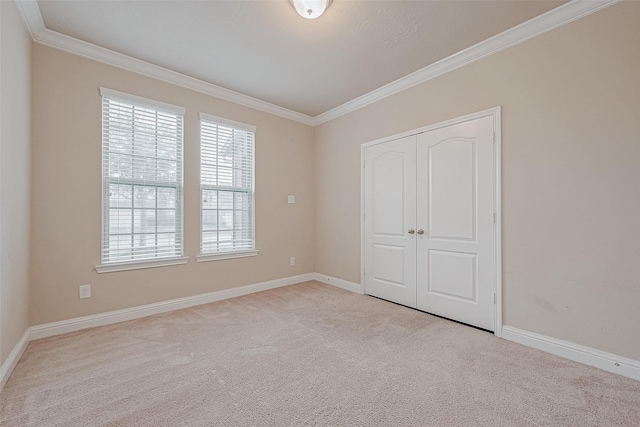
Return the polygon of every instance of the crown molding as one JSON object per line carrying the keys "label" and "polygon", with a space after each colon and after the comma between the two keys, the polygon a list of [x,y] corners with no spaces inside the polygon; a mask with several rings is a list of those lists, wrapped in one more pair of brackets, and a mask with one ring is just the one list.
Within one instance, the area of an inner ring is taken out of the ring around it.
{"label": "crown molding", "polygon": [[36,0],[16,0],[15,3],[26,26],[31,35],[33,40],[36,40],[41,33],[45,30],[44,22],[38,5]]}
{"label": "crown molding", "polygon": [[154,78],[228,101],[308,125],[314,125],[312,117],[238,92],[215,85],[150,63],[145,61],[104,48],[51,30],[46,29],[36,0],[16,0],[17,5],[28,28],[35,42],[133,72]]}
{"label": "crown molding", "polygon": [[35,42],[170,83],[241,105],[312,126],[316,126],[347,114],[402,91],[484,58],[617,3],[623,0],[573,0],[508,30],[388,84],[316,116],[312,117],[244,94],[221,87],[123,54],[46,29],[36,0],[16,0],[16,4]]}
{"label": "crown molding", "polygon": [[44,29],[35,40],[36,42],[110,65],[154,78],[219,98],[231,102],[312,126],[313,118],[308,116],[247,95],[246,95],[152,64],[148,62],[79,40],[51,30]]}
{"label": "crown molding", "polygon": [[324,123],[364,107],[387,97],[474,62],[564,25],[617,3],[622,0],[573,0],[556,8],[457,53],[390,83],[332,109],[315,117],[313,121],[314,126]]}

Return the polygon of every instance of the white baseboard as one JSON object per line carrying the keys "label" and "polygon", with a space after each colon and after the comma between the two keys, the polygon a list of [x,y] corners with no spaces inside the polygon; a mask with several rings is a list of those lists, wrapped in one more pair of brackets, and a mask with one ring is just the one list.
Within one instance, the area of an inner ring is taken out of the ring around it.
{"label": "white baseboard", "polygon": [[27,328],[20,339],[11,352],[8,357],[5,361],[0,368],[0,394],[4,386],[8,380],[15,367],[23,354],[30,340],[30,328]]}
{"label": "white baseboard", "polygon": [[107,325],[186,308],[272,289],[315,279],[313,272],[305,274],[267,281],[204,294],[181,298],[119,310],[39,325],[31,327],[30,339],[35,340],[94,327]]}
{"label": "white baseboard", "polygon": [[318,273],[313,273],[313,279],[321,282],[327,284],[338,287],[345,290],[360,294],[364,293],[363,287],[361,284],[352,282]]}
{"label": "white baseboard", "polygon": [[[363,285],[318,273],[308,273],[301,275],[272,280],[249,285],[151,304],[39,325],[28,328],[7,359],[0,368],[0,392],[8,379],[30,341],[99,326],[107,325],[227,299],[307,281],[314,280],[356,293],[363,294]],[[640,361],[630,359],[572,343],[507,326],[502,326],[502,337],[508,340],[585,364],[640,381]]]}
{"label": "white baseboard", "polygon": [[359,284],[328,276],[317,273],[309,273],[299,275],[218,291],[129,308],[34,326],[31,329],[30,340],[35,340],[89,328],[107,325],[140,318],[209,303],[285,286],[307,281],[315,280],[354,292],[362,294],[362,286]]}
{"label": "white baseboard", "polygon": [[581,345],[507,326],[502,326],[502,338],[530,347],[584,364],[592,366],[636,380],[640,380],[640,361],[635,360],[605,352]]}

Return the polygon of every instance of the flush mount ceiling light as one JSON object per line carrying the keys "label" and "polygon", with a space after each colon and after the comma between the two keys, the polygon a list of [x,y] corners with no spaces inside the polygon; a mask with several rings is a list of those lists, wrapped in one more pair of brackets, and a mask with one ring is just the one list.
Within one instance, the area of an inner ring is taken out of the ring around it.
{"label": "flush mount ceiling light", "polygon": [[323,14],[325,10],[329,7],[333,0],[289,0],[289,3],[295,8],[299,15],[307,19],[314,19],[318,17]]}

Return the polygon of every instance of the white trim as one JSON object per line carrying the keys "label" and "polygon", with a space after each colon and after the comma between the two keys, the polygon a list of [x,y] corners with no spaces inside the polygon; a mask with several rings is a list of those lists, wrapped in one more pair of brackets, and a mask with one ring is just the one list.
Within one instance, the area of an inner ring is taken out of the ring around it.
{"label": "white trim", "polygon": [[226,125],[237,129],[255,133],[257,129],[257,126],[247,124],[224,118],[201,112],[200,111],[199,116],[201,121],[207,121],[216,124],[222,125]]}
{"label": "white trim", "polygon": [[580,0],[573,0],[481,42],[370,92],[314,117],[314,125],[318,125],[329,121],[364,107],[380,100],[489,56],[566,24],[617,3],[622,0],[604,0],[600,1]]}
{"label": "white trim", "polygon": [[26,26],[31,35],[32,39],[35,40],[39,37],[42,32],[46,30],[44,22],[38,5],[36,0],[16,0],[15,3]]}
{"label": "white trim", "polygon": [[187,264],[189,257],[168,257],[165,258],[135,261],[116,262],[105,264],[96,265],[95,269],[97,273],[104,273],[151,268]]}
{"label": "white trim", "polygon": [[312,126],[319,125],[364,107],[399,92],[479,60],[615,4],[622,0],[573,0],[477,44],[339,106],[313,117],[243,94],[187,76],[153,64],[70,37],[45,28],[36,0],[15,0],[34,40],[38,43],[62,50],[193,90],[231,102]]}
{"label": "white trim", "polygon": [[113,51],[47,29],[34,41],[38,43],[72,53],[110,65],[180,86],[227,101],[305,124],[311,125],[313,120],[310,116],[219,86],[152,64],[148,62]]}
{"label": "white trim", "polygon": [[570,342],[538,334],[508,326],[503,326],[502,331],[504,339],[584,364],[592,366],[636,380],[640,380],[640,361],[635,360],[602,351]]}
{"label": "white trim", "polygon": [[365,192],[365,175],[366,173],[365,168],[366,164],[365,159],[365,148],[361,143],[361,148],[360,150],[361,154],[360,169],[361,173],[360,197],[360,236],[361,240],[360,245],[360,281],[362,289],[362,295],[366,294],[365,285],[366,281],[365,274],[365,253],[364,249],[365,243]]}
{"label": "white trim", "polygon": [[170,300],[108,312],[34,326],[31,329],[31,340],[35,340],[85,329],[112,324],[191,307],[236,297],[303,282],[313,280],[313,273],[299,275],[278,279],[192,296]]}
{"label": "white trim", "polygon": [[313,125],[313,117],[243,94],[155,65],[147,62],[64,35],[47,29],[35,40],[37,43],[65,51],[100,62],[183,87],[230,102],[309,125]]}
{"label": "white trim", "polygon": [[215,254],[203,254],[196,257],[196,261],[200,263],[201,262],[215,261],[220,260],[240,258],[257,256],[259,252],[258,250],[250,250],[248,251],[243,251],[227,252]]}
{"label": "white trim", "polygon": [[361,272],[362,293],[366,293],[365,285],[365,270],[364,248],[365,240],[364,218],[365,160],[365,148],[375,145],[434,130],[485,117],[493,117],[493,122],[495,137],[494,164],[494,211],[496,215],[496,222],[494,228],[495,258],[495,280],[494,291],[496,295],[496,301],[494,309],[494,335],[502,337],[502,275],[501,271],[502,263],[501,219],[502,215],[501,208],[501,107],[499,106],[474,113],[397,134],[361,144],[361,173],[360,206],[361,210],[360,217],[361,239]]}
{"label": "white trim", "polygon": [[313,280],[314,280],[330,285],[349,291],[359,294],[363,294],[363,288],[362,284],[348,281],[319,273],[313,273]]}
{"label": "white trim", "polygon": [[0,368],[0,393],[6,383],[10,377],[15,367],[19,361],[23,354],[27,346],[30,341],[30,332],[31,328],[27,328],[20,339],[16,344],[11,352],[5,361]]}
{"label": "white trim", "polygon": [[501,176],[502,178],[501,167],[501,107],[498,106],[494,114],[494,133],[495,137],[494,160],[495,164],[494,183],[494,207],[496,216],[496,220],[494,226],[495,252],[495,277],[496,283],[495,287],[496,299],[495,305],[496,305],[494,329],[494,335],[498,337],[502,337],[503,318],[503,295],[502,266],[502,205],[501,201],[502,193]]}
{"label": "white trim", "polygon": [[[0,392],[25,350],[30,340],[35,340],[94,327],[107,325],[213,302],[312,280],[318,281],[357,293],[362,293],[362,285],[318,273],[308,273],[300,275],[193,296],[103,313],[35,326],[28,328],[0,368]],[[640,380],[640,361],[631,359],[572,343],[507,326],[502,327],[503,338],[526,346],[634,379]]]}
{"label": "white trim", "polygon": [[391,141],[426,132],[477,119],[489,116],[501,115],[501,106],[497,107],[491,108],[455,118],[403,132],[393,135],[381,138],[365,143],[361,143],[361,153],[363,153],[365,148],[375,145]]}
{"label": "white trim", "polygon": [[162,111],[169,112],[181,115],[185,115],[186,108],[151,99],[135,95],[114,90],[102,87],[100,87],[100,96],[115,100],[126,101],[139,106],[146,107],[152,107]]}

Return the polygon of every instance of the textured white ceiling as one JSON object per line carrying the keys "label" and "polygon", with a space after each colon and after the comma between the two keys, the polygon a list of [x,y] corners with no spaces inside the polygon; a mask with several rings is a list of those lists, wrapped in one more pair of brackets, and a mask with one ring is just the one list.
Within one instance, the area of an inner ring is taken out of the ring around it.
{"label": "textured white ceiling", "polygon": [[315,116],[449,56],[558,6],[565,1],[528,0],[506,1],[357,1],[335,0],[323,16],[315,20],[302,19],[285,0],[241,1],[40,1],[38,3],[46,28],[103,47],[311,116]]}

